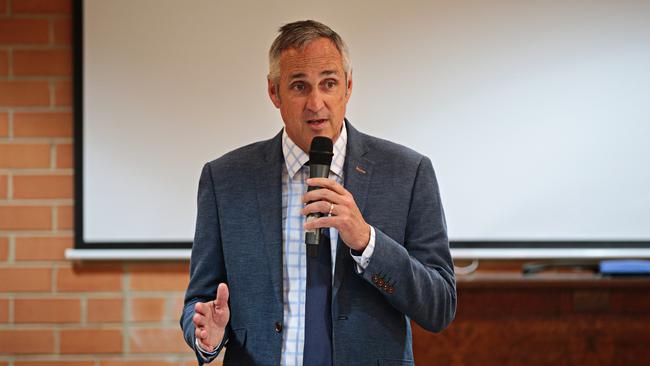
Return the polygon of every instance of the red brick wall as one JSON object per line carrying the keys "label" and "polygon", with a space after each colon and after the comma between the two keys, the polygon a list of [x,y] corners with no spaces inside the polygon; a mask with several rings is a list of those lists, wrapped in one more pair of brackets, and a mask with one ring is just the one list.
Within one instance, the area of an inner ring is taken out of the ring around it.
{"label": "red brick wall", "polygon": [[64,250],[73,246],[73,154],[71,11],[71,0],[0,0],[0,366],[57,365],[100,366],[135,365],[195,365],[194,356],[184,344],[178,324],[183,292],[187,282],[187,263],[82,262],[73,263],[64,259]]}

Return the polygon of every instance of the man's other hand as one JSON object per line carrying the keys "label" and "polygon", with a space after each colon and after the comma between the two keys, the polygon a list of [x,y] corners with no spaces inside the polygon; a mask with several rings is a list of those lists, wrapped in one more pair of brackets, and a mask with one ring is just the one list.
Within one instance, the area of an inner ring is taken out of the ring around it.
{"label": "man's other hand", "polygon": [[230,314],[228,305],[229,293],[228,287],[225,283],[221,283],[218,287],[215,300],[203,303],[195,303],[195,313],[192,319],[195,326],[195,335],[201,347],[206,351],[212,352],[222,341],[227,323],[228,323]]}

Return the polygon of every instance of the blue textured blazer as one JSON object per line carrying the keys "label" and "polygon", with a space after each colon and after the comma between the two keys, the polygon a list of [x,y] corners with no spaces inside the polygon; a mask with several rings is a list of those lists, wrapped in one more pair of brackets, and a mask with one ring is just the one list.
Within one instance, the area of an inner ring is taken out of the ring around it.
{"label": "blue textured blazer", "polygon": [[[332,292],[333,358],[335,365],[413,365],[410,319],[429,331],[440,331],[454,319],[456,304],[455,281],[443,210],[432,164],[428,158],[402,146],[360,133],[346,121],[348,133],[344,185],[352,194],[365,219],[376,231],[375,250],[368,266],[362,274],[357,273],[354,262],[346,245],[339,238]],[[229,285],[231,318],[225,333],[228,339],[223,365],[279,365],[281,360],[283,309],[281,178],[283,159],[280,133],[273,138],[240,148],[206,164],[200,177],[196,229],[191,258],[190,276],[181,323],[187,343],[194,349],[194,327],[192,321],[195,303],[213,300],[219,283],[224,282]]]}

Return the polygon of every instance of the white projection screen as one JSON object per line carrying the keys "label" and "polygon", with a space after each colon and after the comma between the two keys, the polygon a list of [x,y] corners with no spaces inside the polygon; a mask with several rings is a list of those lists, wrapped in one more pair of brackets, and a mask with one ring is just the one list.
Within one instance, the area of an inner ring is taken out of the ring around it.
{"label": "white projection screen", "polygon": [[346,117],[361,131],[406,145],[430,157],[436,170],[453,247],[501,247],[650,248],[650,2],[643,0],[555,0],[541,1],[495,0],[310,1],[128,0],[86,0],[77,2],[77,181],[77,248],[189,248],[194,232],[198,178],[203,164],[237,147],[274,136],[282,127],[282,120],[266,94],[267,52],[279,26],[294,20],[313,19],[327,23],[345,39],[351,51],[354,86]]}

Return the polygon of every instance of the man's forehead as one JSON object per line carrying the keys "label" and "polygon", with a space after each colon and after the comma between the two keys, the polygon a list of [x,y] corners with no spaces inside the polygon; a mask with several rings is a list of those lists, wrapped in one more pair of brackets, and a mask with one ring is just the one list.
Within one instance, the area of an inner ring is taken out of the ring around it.
{"label": "man's forehead", "polygon": [[334,44],[328,39],[323,38],[313,41],[301,48],[291,48],[282,52],[280,59],[280,68],[281,73],[293,78],[298,76],[303,77],[310,75],[322,75],[322,76],[343,74],[342,56]]}

